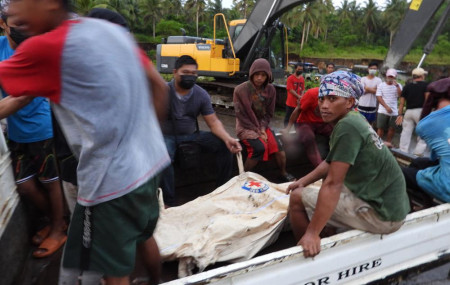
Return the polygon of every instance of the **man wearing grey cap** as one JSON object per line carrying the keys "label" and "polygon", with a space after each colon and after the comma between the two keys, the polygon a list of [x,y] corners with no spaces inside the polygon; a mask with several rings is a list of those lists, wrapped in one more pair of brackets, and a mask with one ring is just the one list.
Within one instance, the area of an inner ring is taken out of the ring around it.
{"label": "man wearing grey cap", "polygon": [[[396,125],[402,125],[402,129],[399,147],[402,152],[409,152],[409,150],[412,134],[420,119],[423,105],[428,94],[427,89],[428,84],[425,80],[425,76],[427,73],[423,68],[415,68],[412,72],[412,82],[405,85],[401,95],[397,119],[396,120]],[[419,138],[412,154],[414,154],[422,157],[426,148],[426,144],[423,140]],[[406,101],[406,112],[403,114],[405,103]]]}

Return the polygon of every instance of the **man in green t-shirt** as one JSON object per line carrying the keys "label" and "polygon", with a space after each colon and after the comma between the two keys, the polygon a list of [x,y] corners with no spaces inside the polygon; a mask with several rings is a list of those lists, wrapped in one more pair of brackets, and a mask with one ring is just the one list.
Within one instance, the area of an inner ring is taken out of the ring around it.
{"label": "man in green t-shirt", "polygon": [[[332,226],[343,228],[353,228],[380,234],[392,233],[400,228],[406,216],[410,210],[409,201],[406,191],[405,181],[400,168],[392,155],[363,116],[354,110],[358,99],[364,92],[359,77],[349,72],[338,71],[322,77],[319,93],[319,108],[324,121],[335,126],[330,138],[330,151],[326,159],[310,173],[288,186],[287,193],[291,192],[289,210],[290,221],[295,237],[303,248],[305,257],[311,257],[317,255],[320,251],[320,234],[327,223]],[[320,190],[305,187],[320,179],[324,179]]]}

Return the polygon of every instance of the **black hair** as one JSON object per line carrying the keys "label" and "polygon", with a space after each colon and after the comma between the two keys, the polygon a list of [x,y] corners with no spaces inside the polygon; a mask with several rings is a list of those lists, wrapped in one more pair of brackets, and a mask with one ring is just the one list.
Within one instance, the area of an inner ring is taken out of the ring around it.
{"label": "black hair", "polygon": [[335,68],[335,64],[331,62],[327,63],[326,66],[327,67],[330,65],[334,66],[332,67]]}
{"label": "black hair", "polygon": [[369,63],[368,66],[368,67],[375,66],[378,68],[379,66],[377,62],[373,61]]}
{"label": "black hair", "polygon": [[298,67],[302,67],[303,69],[303,64],[299,63],[298,63],[296,64],[295,65],[294,69],[295,71]]}
{"label": "black hair", "polygon": [[180,68],[184,65],[196,65],[194,66],[198,67],[198,65],[195,59],[188,55],[182,55],[182,56],[178,58],[175,62],[175,69],[179,69]]}
{"label": "black hair", "polygon": [[87,17],[102,19],[121,26],[129,30],[129,28],[127,22],[124,17],[120,14],[111,10],[103,8],[92,8],[87,15]]}
{"label": "black hair", "polygon": [[432,83],[428,85],[427,90],[430,93],[424,103],[420,119],[422,119],[431,113],[433,109],[435,109],[441,99],[445,99],[450,100],[450,76],[449,78],[441,79]]}

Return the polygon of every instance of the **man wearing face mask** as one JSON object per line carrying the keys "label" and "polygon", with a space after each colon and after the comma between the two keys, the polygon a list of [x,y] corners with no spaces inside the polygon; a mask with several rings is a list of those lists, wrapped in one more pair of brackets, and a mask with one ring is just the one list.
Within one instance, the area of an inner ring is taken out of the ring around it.
{"label": "man wearing face mask", "polygon": [[299,103],[305,89],[305,83],[304,79],[302,75],[303,71],[303,67],[300,63],[295,66],[295,72],[288,77],[286,87],[287,91],[286,110],[286,114],[284,120],[284,126],[287,126],[292,113]]}
{"label": "man wearing face mask", "polygon": [[[47,100],[41,97],[18,98],[9,96],[2,90],[3,99],[0,108],[0,119],[7,117],[8,125],[8,145],[10,149],[17,189],[21,197],[29,201],[50,219],[50,223],[35,234],[31,242],[39,247],[32,255],[37,258],[42,258],[51,255],[64,244],[67,238],[65,231],[67,227],[64,218],[63,196],[60,186],[53,149],[53,135],[50,106]],[[0,26],[4,31],[5,36],[0,36],[0,62],[10,58],[19,46],[27,37],[18,30],[5,12],[5,7],[2,7]]]}
{"label": "man wearing face mask", "polygon": [[370,62],[368,68],[368,76],[362,77],[361,82],[364,88],[364,93],[359,100],[359,104],[357,108],[360,113],[364,116],[371,125],[375,122],[376,118],[377,106],[377,99],[375,95],[377,90],[377,86],[382,83],[381,79],[379,77],[375,77],[378,71],[378,63],[374,62]]}
{"label": "man wearing face mask", "polygon": [[[183,54],[175,63],[175,68],[173,72],[174,79],[169,83],[170,93],[169,113],[166,120],[162,121],[161,126],[168,151],[173,163],[178,143],[186,141],[194,141],[200,145],[202,152],[214,153],[216,158],[217,175],[216,182],[217,187],[227,182],[231,178],[232,164],[232,153],[236,153],[240,151],[241,147],[239,142],[228,134],[221,122],[217,117],[212,106],[209,94],[202,88],[196,84],[198,64],[192,57]],[[172,164],[163,172],[161,179],[161,187],[163,191],[163,195],[166,206],[176,206],[175,193],[174,172]],[[201,115],[212,132],[202,131],[198,130],[197,116]]]}

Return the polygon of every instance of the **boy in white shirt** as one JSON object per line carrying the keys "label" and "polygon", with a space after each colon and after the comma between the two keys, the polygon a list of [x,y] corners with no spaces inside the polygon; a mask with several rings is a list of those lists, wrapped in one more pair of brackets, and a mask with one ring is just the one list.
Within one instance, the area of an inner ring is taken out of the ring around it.
{"label": "boy in white shirt", "polygon": [[381,79],[379,77],[375,77],[378,71],[378,63],[374,62],[370,62],[368,66],[368,75],[362,78],[361,82],[364,88],[364,93],[359,100],[359,103],[357,108],[360,113],[364,116],[372,126],[376,119],[377,109],[377,100],[376,96],[377,86],[382,83]]}

